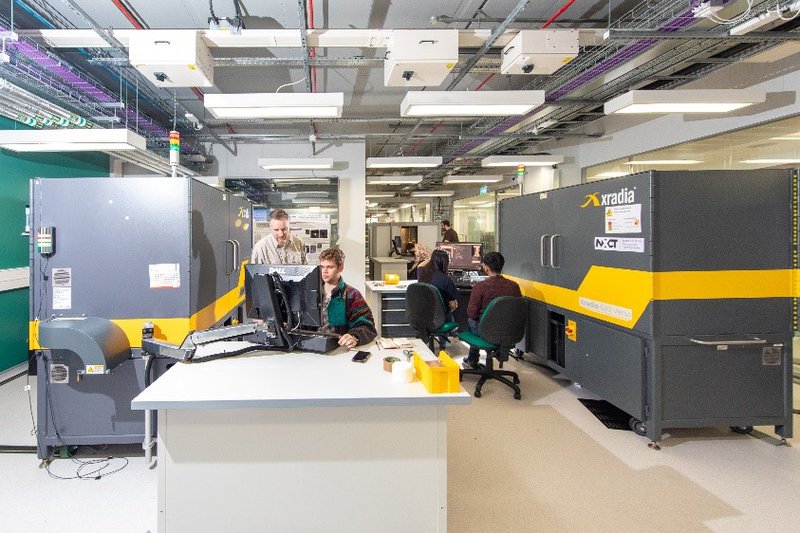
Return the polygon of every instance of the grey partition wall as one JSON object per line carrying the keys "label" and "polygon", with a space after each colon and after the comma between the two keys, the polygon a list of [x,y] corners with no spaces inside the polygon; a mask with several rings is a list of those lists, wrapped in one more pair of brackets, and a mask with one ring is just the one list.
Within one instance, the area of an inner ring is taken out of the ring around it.
{"label": "grey partition wall", "polygon": [[549,365],[631,415],[632,429],[656,442],[669,427],[728,426],[745,432],[755,425],[774,425],[780,437],[792,436],[792,392],[791,379],[794,293],[793,282],[797,264],[796,223],[797,177],[795,171],[757,171],[649,172],[504,200],[500,204],[500,249],[506,259],[505,273],[518,281],[533,304],[525,350],[535,362]]}
{"label": "grey partition wall", "polygon": [[[242,319],[244,306],[243,263],[249,260],[252,242],[251,207],[248,201],[189,178],[113,178],[31,179],[32,226],[30,265],[30,347],[37,360],[39,456],[45,459],[58,446],[141,442],[144,437],[144,414],[130,410],[130,400],[145,387],[145,366],[140,350],[143,334],[179,344],[188,332]],[[165,361],[155,365],[154,376],[165,370]]]}

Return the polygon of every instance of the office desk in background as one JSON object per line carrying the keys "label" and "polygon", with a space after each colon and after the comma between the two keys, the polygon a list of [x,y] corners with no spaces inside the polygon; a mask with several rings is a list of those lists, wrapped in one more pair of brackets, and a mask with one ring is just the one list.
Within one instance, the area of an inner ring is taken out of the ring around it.
{"label": "office desk in background", "polygon": [[[430,395],[420,382],[396,384],[382,367],[384,355],[402,355],[402,350],[382,350],[371,343],[372,358],[364,364],[350,362],[353,352],[334,351],[330,354],[259,352],[206,362],[175,365],[131,402],[134,409],[158,409],[158,499],[160,532],[249,531],[447,531],[447,406],[469,404],[470,396],[462,389],[458,393]],[[420,352],[428,350],[421,341],[415,340],[415,349]],[[234,350],[240,343],[228,343]]]}

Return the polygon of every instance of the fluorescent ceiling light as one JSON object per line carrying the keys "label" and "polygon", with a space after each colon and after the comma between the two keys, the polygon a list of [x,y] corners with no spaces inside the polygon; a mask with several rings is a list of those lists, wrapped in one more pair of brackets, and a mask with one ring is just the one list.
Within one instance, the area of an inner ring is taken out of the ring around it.
{"label": "fluorescent ceiling light", "polygon": [[401,176],[397,175],[395,176],[376,176],[367,178],[367,184],[395,185],[406,184],[415,184],[422,181],[422,175]]}
{"label": "fluorescent ceiling light", "polygon": [[729,35],[742,35],[748,33],[764,26],[781,17],[780,11],[777,9],[769,10],[738,24],[732,26],[729,30]]}
{"label": "fluorescent ceiling light", "polygon": [[205,94],[204,99],[204,104],[214,117],[221,119],[229,118],[233,119],[240,118],[244,119],[263,118],[341,118],[344,101],[344,93],[246,93],[244,94]]}
{"label": "fluorescent ceiling light", "polygon": [[411,195],[413,197],[449,197],[455,195],[455,191],[449,190],[439,190],[437,191],[422,191],[412,192]]}
{"label": "fluorescent ceiling light", "polygon": [[146,148],[146,139],[139,135],[126,129],[53,129],[51,130],[6,130],[0,131],[0,147],[17,152],[61,152],[143,150]]}
{"label": "fluorescent ceiling light", "polygon": [[330,178],[301,178],[266,178],[271,180],[274,184],[289,185],[330,185]]}
{"label": "fluorescent ceiling light", "polygon": [[323,204],[330,204],[331,200],[326,199],[314,198],[297,198],[292,201],[293,204],[316,204],[314,205]]}
{"label": "fluorescent ceiling light", "polygon": [[293,170],[332,169],[334,162],[332,158],[322,158],[309,157],[305,158],[258,158],[258,165],[262,168],[268,170]]}
{"label": "fluorescent ceiling light", "polygon": [[408,204],[404,204],[400,205],[400,208],[403,209],[410,208],[415,206],[415,204],[407,203]]}
{"label": "fluorescent ceiling light", "polygon": [[364,196],[367,198],[390,198],[395,196],[395,193],[369,193]]}
{"label": "fluorescent ceiling light", "polygon": [[444,177],[443,181],[444,185],[457,184],[493,183],[502,181],[503,177],[502,175],[455,175]]}
{"label": "fluorescent ceiling light", "polygon": [[732,90],[722,89],[720,90],[636,90],[625,93],[608,101],[604,106],[605,115],[616,113],[628,114],[639,113],[713,113],[728,112],[757,103],[761,103],[765,101],[766,96],[764,92],[756,90]]}
{"label": "fluorescent ceiling light", "polygon": [[645,160],[631,161],[624,163],[627,165],[691,165],[696,164],[704,162],[700,160],[676,159],[673,160],[669,159],[665,159],[663,160]]}
{"label": "fluorescent ceiling light", "polygon": [[425,157],[415,157],[371,157],[366,159],[366,168],[372,169],[375,168],[431,168],[436,167],[442,164],[444,158],[435,156]]}
{"label": "fluorescent ceiling light", "polygon": [[557,155],[519,155],[505,156],[495,155],[484,158],[481,162],[482,167],[515,167],[520,165],[527,166],[552,166],[564,162],[564,157]]}
{"label": "fluorescent ceiling light", "polygon": [[469,91],[411,91],[407,93],[401,104],[401,116],[406,117],[439,116],[498,116],[521,115],[525,114],[544,103],[545,97],[544,91],[532,90],[528,91],[491,91],[487,92]]}
{"label": "fluorescent ceiling light", "polygon": [[795,133],[793,134],[792,134],[781,136],[771,138],[771,140],[780,140],[799,141],[800,139],[800,133]]}
{"label": "fluorescent ceiling light", "polygon": [[606,171],[608,172],[604,172],[597,174],[597,177],[602,177],[609,178],[620,177],[625,176],[629,174],[629,172],[619,171]]}
{"label": "fluorescent ceiling light", "polygon": [[740,161],[741,163],[754,164],[781,165],[779,164],[791,164],[800,163],[800,158],[766,158],[764,159],[756,159],[744,160]]}

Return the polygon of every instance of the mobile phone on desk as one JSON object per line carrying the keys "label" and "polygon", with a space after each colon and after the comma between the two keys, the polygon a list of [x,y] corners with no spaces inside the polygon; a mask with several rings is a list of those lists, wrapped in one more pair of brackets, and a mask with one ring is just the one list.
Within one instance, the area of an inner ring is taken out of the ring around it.
{"label": "mobile phone on desk", "polygon": [[359,351],[351,358],[352,362],[361,363],[365,363],[370,357],[372,355],[371,352],[365,351]]}

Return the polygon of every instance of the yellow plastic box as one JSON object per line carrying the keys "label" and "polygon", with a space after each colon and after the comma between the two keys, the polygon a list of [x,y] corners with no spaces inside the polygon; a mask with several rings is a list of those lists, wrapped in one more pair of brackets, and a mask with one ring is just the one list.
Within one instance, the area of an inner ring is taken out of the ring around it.
{"label": "yellow plastic box", "polygon": [[422,357],[416,352],[414,352],[414,361],[415,375],[423,384],[428,391],[433,394],[460,392],[459,371],[459,365],[444,351],[440,351],[438,358],[443,366],[439,367],[430,367]]}

